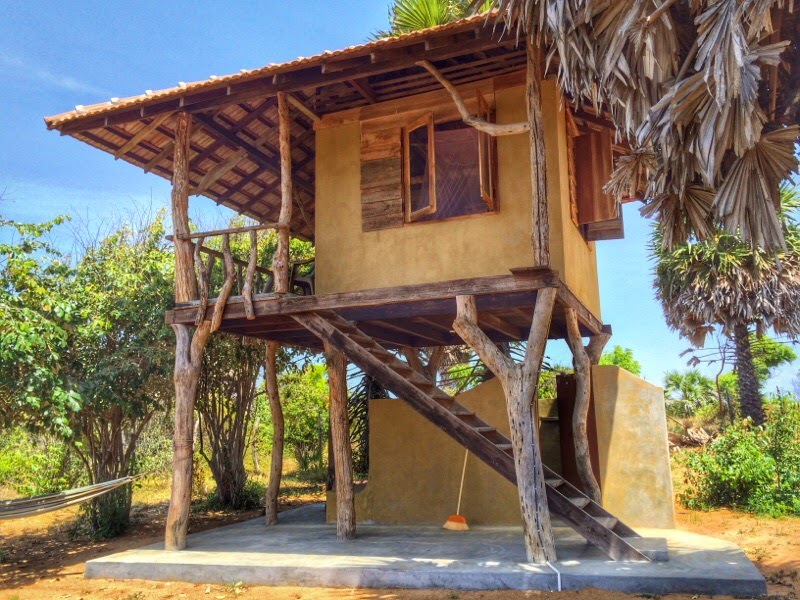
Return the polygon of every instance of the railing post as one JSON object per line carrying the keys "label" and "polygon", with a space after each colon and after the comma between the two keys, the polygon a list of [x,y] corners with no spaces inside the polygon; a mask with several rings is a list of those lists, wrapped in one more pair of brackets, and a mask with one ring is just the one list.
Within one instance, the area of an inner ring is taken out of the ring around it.
{"label": "railing post", "polygon": [[291,155],[289,107],[285,92],[278,92],[278,114],[280,165],[281,208],[277,225],[278,244],[273,260],[273,271],[275,279],[275,292],[279,294],[289,293],[289,248],[290,228],[292,209],[292,162]]}

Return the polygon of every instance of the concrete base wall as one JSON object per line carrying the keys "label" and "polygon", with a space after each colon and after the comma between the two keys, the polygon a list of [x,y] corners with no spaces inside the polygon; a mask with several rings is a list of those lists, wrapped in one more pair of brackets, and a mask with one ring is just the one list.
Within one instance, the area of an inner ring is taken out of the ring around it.
{"label": "concrete base wall", "polygon": [[[398,399],[370,401],[370,473],[367,485],[355,494],[356,515],[359,522],[442,524],[456,509],[465,450],[440,430]],[[604,505],[612,513],[633,526],[673,527],[672,494],[666,440],[666,426],[662,390],[616,367],[594,367],[594,388]],[[461,512],[470,525],[519,525],[521,521],[516,488],[471,454],[468,458]],[[504,396],[499,381],[493,379],[459,396],[459,401],[508,437],[508,424]],[[546,422],[541,428],[543,462],[560,472],[561,462],[558,427]],[[328,493],[327,520],[335,521],[335,493]],[[540,417],[557,416],[556,407],[550,403],[541,403]]]}

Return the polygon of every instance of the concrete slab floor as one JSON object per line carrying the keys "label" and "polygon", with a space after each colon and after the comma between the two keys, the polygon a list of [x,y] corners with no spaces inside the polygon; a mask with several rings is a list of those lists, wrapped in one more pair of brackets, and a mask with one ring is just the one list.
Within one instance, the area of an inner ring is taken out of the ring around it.
{"label": "concrete slab floor", "polygon": [[381,588],[438,588],[468,590],[517,589],[555,590],[562,589],[599,588],[629,592],[654,594],[673,593],[722,594],[754,596],[766,593],[765,580],[736,544],[677,530],[639,530],[643,536],[667,538],[669,562],[613,562],[570,529],[553,523],[559,560],[552,567],[526,564],[521,528],[515,527],[476,527],[467,532],[449,532],[435,526],[414,526],[358,524],[358,538],[352,542],[336,542],[335,525],[324,523],[324,505],[312,505],[281,513],[279,526],[268,529],[261,518],[190,535],[186,551],[166,552],[160,544],[99,558],[86,563],[85,578],[169,580],[229,584],[241,581],[245,584]]}

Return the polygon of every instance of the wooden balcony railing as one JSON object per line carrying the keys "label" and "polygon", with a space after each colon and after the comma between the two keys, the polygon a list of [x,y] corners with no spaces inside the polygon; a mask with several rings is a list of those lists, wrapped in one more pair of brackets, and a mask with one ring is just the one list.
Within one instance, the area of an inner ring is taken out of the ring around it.
{"label": "wooden balcony railing", "polygon": [[[216,303],[223,305],[214,312],[212,319],[212,331],[217,330],[221,321],[224,305],[231,296],[242,296],[246,318],[254,320],[253,295],[275,293],[275,275],[272,269],[259,263],[259,244],[264,238],[259,236],[259,232],[277,228],[273,223],[255,225],[193,233],[179,238],[192,244],[194,264],[200,307],[195,324],[199,325],[203,321],[210,298],[216,298]],[[296,290],[302,295],[314,294],[313,275],[313,258],[290,262],[288,268],[289,290]],[[231,247],[231,237],[246,234],[250,239],[246,247],[240,250],[240,254],[246,254],[247,261],[235,255]],[[219,247],[207,247],[206,240],[220,238]],[[167,240],[174,241],[173,236],[167,236]]]}

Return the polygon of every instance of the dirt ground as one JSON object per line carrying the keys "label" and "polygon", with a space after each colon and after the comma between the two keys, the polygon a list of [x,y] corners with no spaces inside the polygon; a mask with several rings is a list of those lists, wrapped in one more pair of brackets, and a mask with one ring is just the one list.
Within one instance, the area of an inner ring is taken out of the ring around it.
{"label": "dirt ground", "polygon": [[[29,519],[0,522],[0,600],[40,600],[45,599],[86,600],[93,599],[142,600],[194,598],[221,600],[225,598],[246,600],[262,598],[282,600],[317,600],[332,598],[367,600],[408,598],[414,600],[513,600],[552,595],[544,592],[453,592],[445,590],[387,590],[201,585],[182,583],[98,580],[83,580],[84,562],[92,558],[156,542],[162,538],[166,503],[162,500],[148,504],[136,503],[131,531],[121,538],[106,542],[97,542],[69,535],[68,530],[77,513],[76,508]],[[800,518],[770,519],[723,510],[704,513],[685,510],[679,507],[676,511],[680,528],[733,541],[741,546],[769,581],[769,596],[790,600],[800,598]],[[207,511],[193,513],[189,531],[198,531],[258,516],[257,510],[234,515]],[[577,592],[556,593],[562,600],[583,599],[614,600],[635,597],[652,597],[588,589]],[[320,499],[318,494],[295,494],[287,506]],[[678,600],[697,600],[697,596],[674,595],[668,598]]]}

